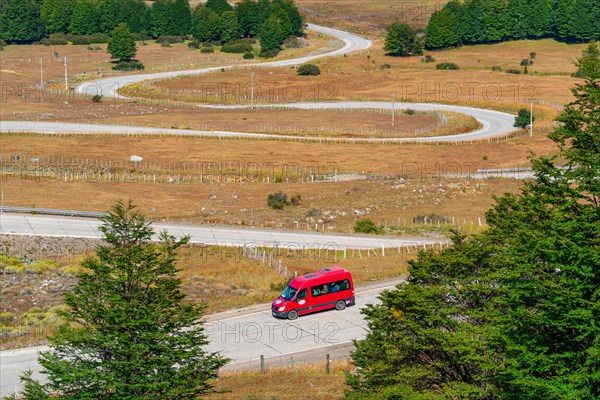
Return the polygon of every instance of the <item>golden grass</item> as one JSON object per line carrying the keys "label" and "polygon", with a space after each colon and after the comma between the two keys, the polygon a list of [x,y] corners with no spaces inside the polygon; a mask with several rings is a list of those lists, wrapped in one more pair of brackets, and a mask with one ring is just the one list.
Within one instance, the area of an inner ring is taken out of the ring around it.
{"label": "golden grass", "polygon": [[348,388],[345,384],[345,376],[343,371],[350,367],[346,361],[331,362],[331,374],[326,376],[324,365],[318,363],[307,365],[295,366],[293,371],[287,368],[267,369],[266,374],[262,375],[256,371],[240,372],[236,373],[230,372],[221,373],[219,380],[213,383],[215,390],[225,392],[204,396],[208,400],[270,400],[274,399],[283,400],[329,400],[340,399]]}

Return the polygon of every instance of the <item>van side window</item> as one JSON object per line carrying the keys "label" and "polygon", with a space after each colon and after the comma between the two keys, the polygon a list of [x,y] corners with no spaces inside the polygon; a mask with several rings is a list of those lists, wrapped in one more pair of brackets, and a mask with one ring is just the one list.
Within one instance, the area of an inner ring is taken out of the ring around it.
{"label": "van side window", "polygon": [[307,295],[307,289],[302,289],[299,293],[297,297],[298,300],[301,299],[305,298]]}
{"label": "van side window", "polygon": [[346,290],[350,289],[350,286],[349,281],[350,280],[346,279],[345,280],[337,282],[335,283],[339,284],[340,288],[340,290]]}
{"label": "van side window", "polygon": [[324,284],[322,285],[316,286],[311,288],[311,292],[313,296],[314,297],[327,294],[329,293],[329,284]]}

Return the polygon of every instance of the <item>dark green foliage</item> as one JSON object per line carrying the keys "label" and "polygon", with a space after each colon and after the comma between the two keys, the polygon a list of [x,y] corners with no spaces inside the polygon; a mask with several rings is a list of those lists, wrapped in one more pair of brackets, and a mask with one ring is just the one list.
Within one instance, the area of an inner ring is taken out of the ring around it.
{"label": "dark green foliage", "polygon": [[111,67],[114,70],[123,71],[142,70],[146,67],[140,62],[136,61],[121,61]]}
{"label": "dark green foliage", "polygon": [[573,74],[575,77],[586,78],[599,79],[598,71],[600,71],[600,51],[596,42],[592,41],[584,51],[581,58],[577,61],[576,65],[578,68],[577,72]]}
{"label": "dark green foliage", "polygon": [[6,42],[4,40],[0,39],[0,51],[3,51],[6,46]]}
{"label": "dark green foliage", "polygon": [[283,43],[283,47],[287,49],[288,48],[301,48],[302,46],[302,44],[298,38],[294,36],[289,36]]}
{"label": "dark green foliage", "polygon": [[301,65],[299,68],[298,66],[297,74],[303,76],[316,76],[321,74],[321,70],[320,70],[319,66],[312,64],[309,63]]}
{"label": "dark green foliage", "polygon": [[250,52],[243,54],[243,59],[254,59],[255,57],[256,56],[252,53]]}
{"label": "dark green foliage", "polygon": [[544,37],[551,37],[567,41],[587,41],[600,38],[600,2],[593,0],[466,0],[462,2],[456,0],[448,2],[441,10],[433,13],[426,29],[425,40],[425,48],[436,49],[452,47],[463,44],[489,43],[513,39],[536,39]]}
{"label": "dark green foliage", "polygon": [[214,49],[211,47],[202,47],[200,51],[201,53],[205,54],[210,53],[214,53]]}
{"label": "dark green foliage", "polygon": [[125,23],[120,23],[114,30],[108,43],[107,50],[111,57],[119,59],[121,61],[128,61],[135,57],[137,51],[137,47],[133,36]]}
{"label": "dark green foliage", "polygon": [[55,33],[50,35],[49,36],[49,37],[42,39],[39,43],[46,46],[55,45],[67,45],[69,41],[67,37],[64,33]]}
{"label": "dark green foliage", "polygon": [[150,14],[150,29],[153,36],[158,37],[164,35],[176,35],[181,36],[186,35],[192,30],[192,16],[190,6],[188,0],[155,0],[152,6]]}
{"label": "dark green foliage", "polygon": [[267,201],[267,205],[271,208],[279,210],[283,209],[287,204],[288,203],[287,196],[285,193],[281,192],[275,192],[277,193],[272,193],[268,195]]}
{"label": "dark green foliage", "polygon": [[521,71],[517,69],[511,68],[507,69],[506,68],[505,72],[511,74],[521,74]]}
{"label": "dark green foliage", "polygon": [[421,62],[428,63],[435,62],[435,58],[428,54],[420,60]]}
{"label": "dark green foliage", "polygon": [[65,33],[69,32],[69,27],[71,22],[71,18],[75,4],[75,0],[43,0],[41,4],[41,16],[45,22],[47,31],[50,33],[60,32]]}
{"label": "dark green foliage", "polygon": [[368,219],[362,219],[360,220],[355,221],[354,230],[357,233],[373,233],[377,234],[381,232],[381,228],[376,225],[372,220]]}
{"label": "dark green foliage", "polygon": [[408,25],[397,22],[391,25],[388,29],[387,35],[385,40],[384,49],[387,55],[396,56],[405,56],[418,55],[422,53],[422,49],[420,44],[413,29],[408,26]]}
{"label": "dark green foliage", "polygon": [[219,27],[220,19],[218,14],[201,4],[196,7],[192,16],[192,35],[201,41],[209,41],[218,40],[220,36]]}
{"label": "dark green foliage", "polygon": [[517,117],[515,117],[515,120],[514,127],[523,128],[530,124],[531,118],[531,111],[525,108],[520,108]]}
{"label": "dark green foliage", "polygon": [[285,39],[282,28],[281,23],[279,19],[276,15],[271,15],[260,27],[259,32],[260,38],[261,52],[266,53],[270,51],[275,50],[279,51],[283,42]]}
{"label": "dark green foliage", "polygon": [[69,40],[73,45],[94,44],[106,43],[110,40],[109,36],[102,33],[96,33],[91,35],[69,35]]}
{"label": "dark green foliage", "polygon": [[[490,228],[469,238],[455,232],[452,247],[439,253],[421,252],[417,261],[411,262],[408,282],[380,295],[381,304],[367,307],[364,311],[370,329],[365,340],[357,342],[353,358],[360,369],[347,377],[350,388],[349,399],[499,399],[514,400],[555,399],[597,399],[600,395],[600,328],[597,323],[600,312],[600,112],[600,83],[598,78],[587,78],[584,84],[576,85],[573,92],[575,99],[558,118],[562,125],[548,136],[558,145],[560,159],[566,164],[558,168],[552,158],[531,159],[536,179],[524,183],[520,195],[508,194],[496,199],[496,204],[485,216]],[[590,76],[600,76],[600,68],[592,68]]]}
{"label": "dark green foliage", "polygon": [[220,15],[219,20],[219,37],[222,42],[227,43],[239,39],[241,35],[240,28],[236,15],[234,11],[225,11]]}
{"label": "dark green foliage", "polygon": [[23,44],[32,43],[42,38],[45,32],[45,24],[41,17],[39,3],[35,0],[6,0],[0,9],[0,38],[8,43],[14,43]]}
{"label": "dark green foliage", "polygon": [[439,70],[458,70],[460,69],[458,65],[454,63],[450,62],[444,62],[436,65],[436,69]]}
{"label": "dark green foliage", "polygon": [[228,11],[231,11],[232,9],[231,5],[226,1],[228,0],[207,0],[205,4],[206,7],[212,11],[218,14],[221,14]]}
{"label": "dark green foliage", "polygon": [[100,229],[103,233],[105,245],[98,248],[95,255],[87,258],[81,264],[86,270],[78,275],[79,280],[71,292],[65,294],[65,302],[69,308],[63,315],[67,322],[49,338],[51,350],[40,353],[39,361],[47,375],[48,383],[41,385],[25,374],[27,400],[38,400],[47,398],[46,392],[60,393],[58,399],[196,399],[212,390],[210,380],[215,378],[218,370],[226,361],[214,353],[207,353],[202,349],[208,343],[201,321],[204,307],[186,301],[186,294],[181,291],[182,281],[177,275],[176,252],[189,238],[178,240],[164,232],[159,235],[160,243],[151,242],[154,232],[144,217],[136,212],[133,206],[119,203],[104,219]]}
{"label": "dark green foliage", "polygon": [[189,49],[200,49],[201,46],[199,41],[197,40],[192,40],[188,42],[187,45]]}
{"label": "dark green foliage", "polygon": [[96,3],[98,19],[98,25],[101,33],[111,33],[118,24],[125,23],[132,32],[140,32],[147,29],[148,21],[148,11],[143,0],[98,0]]}
{"label": "dark green foliage", "polygon": [[277,56],[279,54],[280,50],[278,49],[273,49],[271,50],[266,51],[262,51],[259,53],[259,57],[264,58],[273,58]]}
{"label": "dark green foliage", "polygon": [[77,0],[74,6],[69,27],[70,32],[77,35],[88,35],[99,32],[99,24],[98,11],[93,0]]}
{"label": "dark green foliage", "polygon": [[97,103],[101,102],[102,98],[102,96],[98,94],[95,95],[91,98],[92,102]]}
{"label": "dark green foliage", "polygon": [[227,53],[250,53],[253,51],[253,47],[249,44],[245,42],[241,41],[237,41],[239,42],[229,43],[222,46],[221,51]]}

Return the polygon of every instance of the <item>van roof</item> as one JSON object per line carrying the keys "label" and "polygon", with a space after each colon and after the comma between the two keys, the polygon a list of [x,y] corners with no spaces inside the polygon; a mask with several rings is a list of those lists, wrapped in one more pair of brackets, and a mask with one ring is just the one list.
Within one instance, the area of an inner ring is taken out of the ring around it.
{"label": "van roof", "polygon": [[314,272],[296,277],[291,283],[293,283],[299,286],[306,281],[314,280],[320,277],[329,277],[333,278],[334,276],[348,273],[348,271],[338,266],[334,266],[330,267],[324,268]]}

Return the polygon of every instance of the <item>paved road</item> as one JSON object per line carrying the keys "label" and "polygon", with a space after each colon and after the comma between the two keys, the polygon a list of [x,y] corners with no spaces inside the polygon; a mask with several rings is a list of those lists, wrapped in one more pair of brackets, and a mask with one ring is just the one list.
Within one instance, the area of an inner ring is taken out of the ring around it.
{"label": "paved road", "polygon": [[[195,75],[207,73],[224,69],[231,69],[240,65],[226,65],[215,67],[198,69],[145,74],[141,74],[112,77],[83,83],[75,88],[78,92],[93,95],[98,94],[110,98],[123,97],[117,94],[117,90],[128,84],[137,83],[146,80],[163,79],[189,75]],[[244,64],[245,67],[279,67],[296,65],[300,64],[323,57],[340,55],[356,51],[367,49],[372,46],[372,42],[362,37],[346,32],[312,24],[308,24],[308,29],[312,31],[325,34],[344,41],[344,46],[336,50],[321,54],[292,59],[260,63]]]}
{"label": "paved road", "polygon": [[[393,106],[399,109],[408,108],[425,111],[451,111],[466,114],[475,118],[481,123],[482,128],[472,132],[450,136],[372,139],[366,138],[319,138],[288,135],[275,135],[240,132],[218,131],[186,130],[112,125],[51,122],[13,121],[0,121],[0,132],[84,133],[189,135],[194,136],[269,138],[280,139],[361,142],[379,142],[402,143],[406,142],[433,143],[449,143],[468,142],[502,137],[513,131],[514,115],[490,110],[438,104],[414,103],[397,103]],[[126,85],[150,79],[164,79],[179,76],[201,74],[224,68],[231,69],[236,65],[229,65],[195,70],[172,71],[159,73],[129,75],[102,79],[83,83],[75,89],[80,92],[90,94],[100,94],[106,97],[120,97],[115,91]],[[279,67],[299,64],[322,57],[338,55],[372,47],[372,42],[362,37],[330,28],[309,24],[309,29],[335,37],[344,41],[344,46],[331,52],[294,59],[252,64],[245,65],[254,67]],[[309,109],[336,108],[378,108],[391,109],[393,104],[385,102],[339,102],[335,103],[304,103],[284,104],[285,106]],[[283,104],[274,105],[254,105],[254,107],[277,107]],[[232,108],[227,106],[201,106],[216,108]]]}
{"label": "paved road", "polygon": [[[425,243],[432,243],[432,240],[418,237],[395,237],[328,234],[315,232],[297,231],[289,231],[192,225],[180,225],[157,223],[152,225],[157,233],[165,229],[176,237],[190,235],[192,243],[200,243],[212,245],[239,246],[276,246],[293,249],[312,248],[335,250],[342,250],[346,248],[363,249],[369,249],[394,248],[406,246],[421,246]],[[102,233],[97,230],[101,222],[95,219],[1,213],[0,218],[0,234],[9,234],[41,236],[100,238]]]}
{"label": "paved road", "polygon": [[[220,351],[222,355],[233,360],[225,369],[238,369],[258,366],[260,355],[264,355],[268,364],[289,363],[291,355],[297,363],[310,356],[322,360],[325,354],[331,352],[331,346],[340,347],[347,353],[351,348],[351,340],[363,338],[366,334],[363,317],[360,313],[360,308],[369,303],[376,303],[378,294],[383,290],[394,287],[393,285],[377,287],[356,292],[357,305],[342,311],[328,311],[300,317],[294,321],[276,319],[271,316],[270,305],[259,306],[248,312],[236,313],[231,311],[209,316],[204,326],[210,343],[206,350]],[[0,395],[5,395],[23,390],[18,378],[23,371],[30,369],[36,372],[34,376],[41,378],[37,361],[38,351],[45,351],[48,347],[41,346],[0,352]]]}

